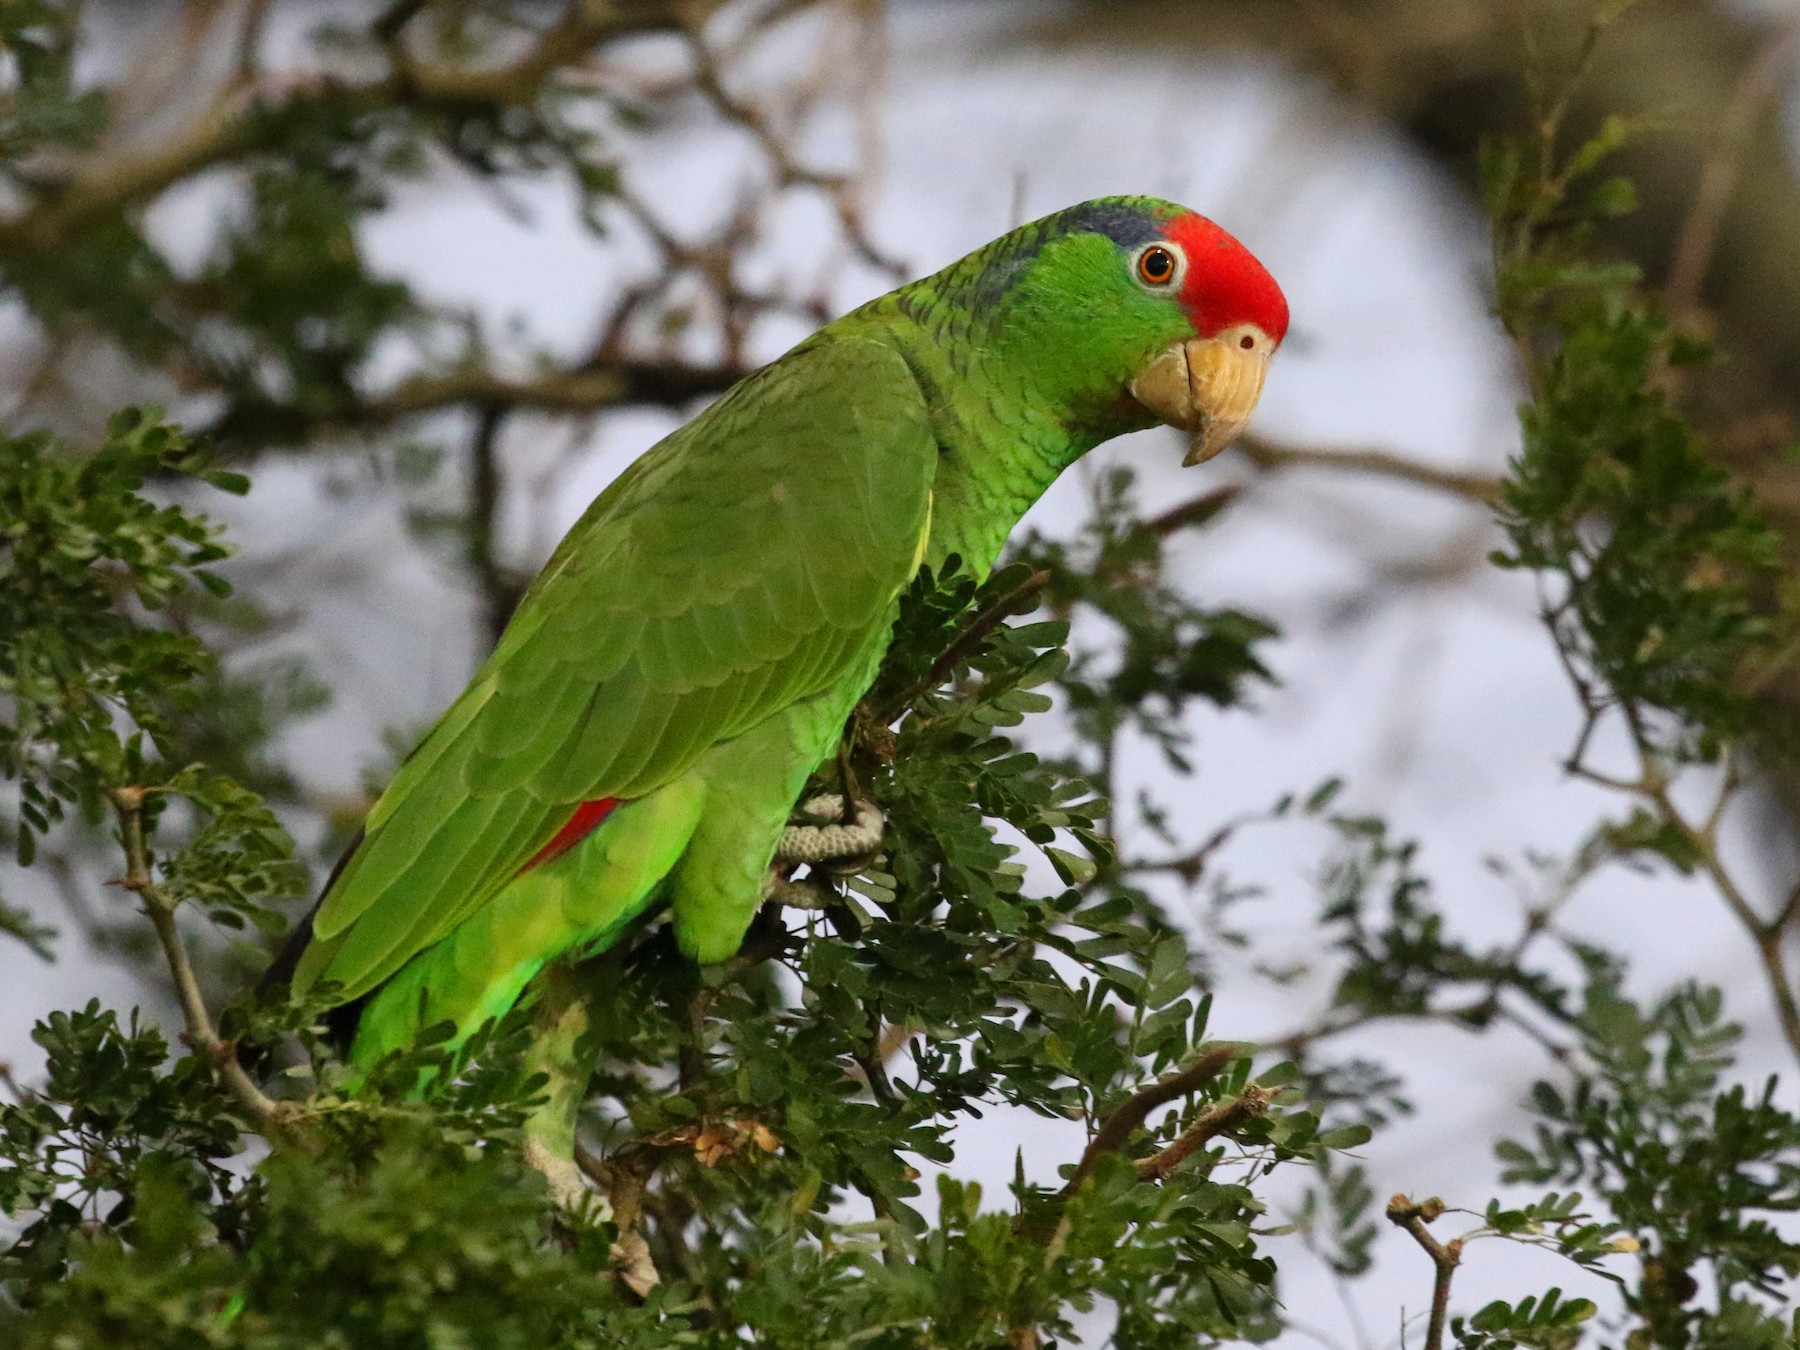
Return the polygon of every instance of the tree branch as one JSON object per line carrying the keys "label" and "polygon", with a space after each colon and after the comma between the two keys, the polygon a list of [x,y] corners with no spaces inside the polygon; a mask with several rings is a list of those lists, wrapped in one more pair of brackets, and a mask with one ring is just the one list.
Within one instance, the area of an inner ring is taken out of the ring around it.
{"label": "tree branch", "polygon": [[1274,1090],[1251,1082],[1233,1099],[1218,1104],[1204,1113],[1184,1130],[1174,1141],[1148,1158],[1138,1160],[1135,1164],[1139,1180],[1162,1181],[1184,1161],[1211,1140],[1265,1114],[1274,1096]]}
{"label": "tree branch", "polygon": [[1141,522],[1140,528],[1159,539],[1165,539],[1183,529],[1206,524],[1234,502],[1244,491],[1236,486],[1228,486],[1202,494]]}
{"label": "tree branch", "polygon": [[207,168],[233,161],[266,145],[274,119],[310,105],[341,104],[438,106],[526,104],[537,98],[558,69],[576,63],[605,42],[634,33],[684,28],[707,15],[721,0],[658,0],[654,3],[605,0],[571,0],[556,20],[514,62],[489,69],[417,62],[400,42],[400,30],[413,7],[401,3],[383,17],[395,21],[391,39],[383,29],[375,34],[390,53],[391,70],[376,80],[355,84],[324,75],[293,82],[279,99],[237,82],[219,94],[183,132],[152,148],[138,145],[81,159],[68,177],[43,184],[43,195],[36,204],[0,223],[0,248],[35,253],[52,251],[97,222]]}
{"label": "tree branch", "polygon": [[120,828],[119,838],[126,857],[127,870],[118,883],[138,896],[163,949],[186,1025],[183,1039],[210,1064],[217,1079],[260,1127],[274,1132],[290,1128],[299,1112],[294,1106],[266,1097],[237,1059],[235,1046],[219,1036],[207,1010],[191,960],[174,918],[178,901],[171,899],[154,880],[144,822],[145,789],[136,785],[114,788],[109,793]]}
{"label": "tree branch", "polygon": [[1396,1194],[1387,1204],[1386,1215],[1390,1221],[1410,1234],[1433,1262],[1435,1275],[1431,1308],[1424,1350],[1442,1350],[1448,1313],[1448,1303],[1453,1273],[1460,1261],[1463,1244],[1459,1239],[1442,1244],[1426,1227],[1444,1212],[1443,1202],[1435,1196],[1417,1205],[1405,1194]]}
{"label": "tree branch", "polygon": [[1060,1192],[1062,1199],[1072,1195],[1105,1154],[1120,1151],[1153,1111],[1202,1088],[1213,1081],[1233,1059],[1242,1054],[1243,1047],[1232,1042],[1208,1047],[1188,1067],[1166,1075],[1132,1096],[1105,1120],[1089,1142],[1069,1179]]}
{"label": "tree branch", "polygon": [[903,691],[874,714],[874,721],[884,725],[913,704],[917,699],[943,682],[963,659],[971,653],[1008,617],[1023,610],[1049,583],[1052,574],[1047,570],[1040,570],[1033,573],[1012,590],[995,601],[973,619],[948,645],[935,661],[925,676]]}
{"label": "tree branch", "polygon": [[693,366],[671,361],[624,361],[555,371],[530,380],[512,380],[477,367],[438,376],[416,376],[402,381],[387,392],[321,412],[279,404],[241,404],[213,428],[214,433],[239,444],[292,444],[321,434],[378,430],[408,418],[461,407],[579,414],[628,405],[679,407],[728,388],[752,370],[736,365]]}
{"label": "tree branch", "polygon": [[522,592],[522,585],[506,574],[495,554],[495,537],[503,487],[498,448],[499,435],[507,410],[499,405],[485,405],[480,411],[470,450],[470,501],[466,527],[468,564],[480,590],[483,624],[490,648],[497,645]]}
{"label": "tree branch", "polygon": [[823,193],[833,208],[849,245],[865,263],[897,280],[906,276],[906,265],[882,252],[868,235],[862,215],[853,195],[855,183],[851,175],[819,171],[801,163],[756,108],[732,94],[725,86],[717,60],[698,32],[696,24],[687,26],[696,86],[723,118],[744,130],[754,139],[773,168],[779,185],[811,187]]}
{"label": "tree branch", "polygon": [[1497,476],[1441,468],[1383,449],[1330,450],[1319,448],[1280,445],[1256,436],[1244,436],[1238,442],[1246,457],[1260,469],[1269,470],[1293,467],[1322,468],[1385,477],[1447,492],[1488,506],[1500,500],[1503,479]]}

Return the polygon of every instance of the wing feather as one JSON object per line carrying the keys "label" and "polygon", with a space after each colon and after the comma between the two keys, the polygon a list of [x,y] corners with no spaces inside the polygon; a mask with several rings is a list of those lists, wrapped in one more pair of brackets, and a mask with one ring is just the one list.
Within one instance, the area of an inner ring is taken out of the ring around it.
{"label": "wing feather", "polygon": [[898,595],[915,569],[937,455],[924,398],[899,355],[871,339],[822,337],[746,381],[638,461],[590,507],[533,584],[495,651],[371,811],[365,837],[314,916],[313,942],[301,959],[294,985],[335,979],[345,1000],[368,991],[494,896],[586,799],[641,796],[679,777],[710,747],[847,676],[889,626]]}

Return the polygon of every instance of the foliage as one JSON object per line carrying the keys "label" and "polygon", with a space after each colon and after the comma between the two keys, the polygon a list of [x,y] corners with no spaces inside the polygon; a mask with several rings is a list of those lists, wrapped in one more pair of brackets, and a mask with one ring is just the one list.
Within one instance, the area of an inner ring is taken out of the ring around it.
{"label": "foliage", "polygon": [[[1615,972],[1601,967],[1586,993],[1581,1069],[1568,1092],[1540,1082],[1531,1103],[1539,1120],[1531,1143],[1506,1141],[1498,1148],[1509,1181],[1589,1185],[1643,1248],[1644,1279],[1625,1299],[1656,1344],[1732,1344],[1755,1323],[1758,1336],[1778,1335],[1784,1282],[1800,1274],[1800,1247],[1766,1217],[1792,1210],[1800,1196],[1800,1119],[1776,1105],[1774,1079],[1754,1090],[1725,1081],[1739,1030],[1723,1021],[1723,998],[1717,989],[1680,988],[1645,1011],[1620,994]],[[1709,1272],[1718,1312],[1696,1304],[1698,1272]]]}
{"label": "foliage", "polygon": [[[478,1318],[523,1299],[534,1307],[507,1332],[520,1342],[693,1335],[679,1309],[701,1307],[712,1334],[781,1343],[866,1341],[871,1327],[894,1326],[897,1344],[981,1345],[1031,1328],[1065,1335],[1071,1315],[1102,1297],[1115,1301],[1141,1344],[1186,1343],[1267,1323],[1272,1268],[1253,1235],[1263,1207],[1247,1184],[1285,1160],[1318,1159],[1367,1136],[1358,1125],[1326,1130],[1290,1087],[1292,1069],[1252,1077],[1249,1051],[1206,1041],[1208,1007],[1192,991],[1186,949],[1168,928],[1133,923],[1130,900],[1097,881],[1104,842],[1089,790],[997,730],[1040,708],[1036,688],[1066,669],[1061,623],[1007,626],[1026,568],[1004,570],[981,585],[955,573],[920,577],[872,697],[894,703],[884,718],[865,718],[867,786],[896,821],[887,869],[833,891],[826,907],[796,932],[769,913],[738,960],[717,972],[697,972],[665,940],[606,957],[608,977],[596,981],[605,1071],[593,1127],[614,1176],[636,1176],[637,1225],[665,1278],[658,1295],[640,1308],[604,1277],[605,1244],[566,1222],[568,1248],[544,1242],[541,1188],[519,1185],[517,1107],[533,1089],[516,1064],[518,1039],[488,1044],[499,1073],[453,1065],[434,1101],[413,1108],[359,1094],[302,1022],[314,1091],[291,1140],[247,1172],[244,1127],[290,1137],[255,1099],[222,1094],[204,1055],[172,1059],[161,1035],[98,1009],[53,1018],[38,1030],[57,1069],[43,1087],[6,1109],[7,1210],[31,1217],[0,1269],[27,1320],[26,1343],[310,1343],[326,1332],[435,1344],[433,1337],[491,1335]],[[162,760],[155,703],[204,688],[207,663],[191,639],[171,643],[136,599],[179,590],[224,552],[204,519],[173,508],[152,511],[137,477],[145,418],[121,418],[116,439],[85,460],[20,456],[21,473],[80,474],[84,521],[123,522],[97,529],[39,586],[79,693],[17,761],[97,806],[144,788],[149,801],[180,795],[211,817],[160,848],[163,813],[143,817],[146,906],[257,914],[279,885],[287,847],[253,794],[201,766]],[[1177,1108],[1083,1157],[1080,1184],[1020,1174],[1010,1213],[981,1207],[978,1189],[945,1181],[934,1221],[917,1207],[917,1176],[905,1158],[947,1162],[957,1120],[1004,1104],[1100,1128],[1162,1073],[1192,1074]],[[995,825],[1004,821],[1087,887],[1032,886]],[[161,464],[187,443],[163,428],[153,440]],[[295,1297],[311,1279],[330,1283],[339,1301]],[[845,1217],[852,1195],[872,1206],[873,1225]],[[467,1095],[476,1083],[490,1093],[471,1124]],[[132,816],[120,809],[121,838],[132,858]]]}

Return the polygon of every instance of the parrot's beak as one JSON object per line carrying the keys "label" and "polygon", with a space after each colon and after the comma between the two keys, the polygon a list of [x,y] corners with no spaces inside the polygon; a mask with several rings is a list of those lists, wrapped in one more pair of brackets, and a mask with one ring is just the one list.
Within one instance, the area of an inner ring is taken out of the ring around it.
{"label": "parrot's beak", "polygon": [[1160,420],[1190,433],[1190,450],[1183,462],[1187,467],[1209,460],[1229,445],[1247,423],[1259,399],[1274,344],[1260,330],[1244,325],[1210,338],[1186,340],[1160,353],[1133,379],[1129,387],[1133,397]]}

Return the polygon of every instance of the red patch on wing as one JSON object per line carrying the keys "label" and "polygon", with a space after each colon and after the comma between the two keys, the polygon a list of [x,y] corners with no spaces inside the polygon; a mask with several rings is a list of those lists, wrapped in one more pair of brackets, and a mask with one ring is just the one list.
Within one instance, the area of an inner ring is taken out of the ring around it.
{"label": "red patch on wing", "polygon": [[1211,336],[1237,323],[1254,323],[1278,344],[1285,338],[1289,320],[1287,302],[1277,282],[1247,248],[1219,226],[1199,214],[1189,213],[1174,220],[1166,230],[1167,238],[1181,246],[1189,261],[1181,299],[1201,336]]}
{"label": "red patch on wing", "polygon": [[548,842],[521,867],[517,875],[522,875],[557,858],[571,849],[602,823],[621,802],[615,798],[604,798],[584,802],[577,806],[569,819]]}

